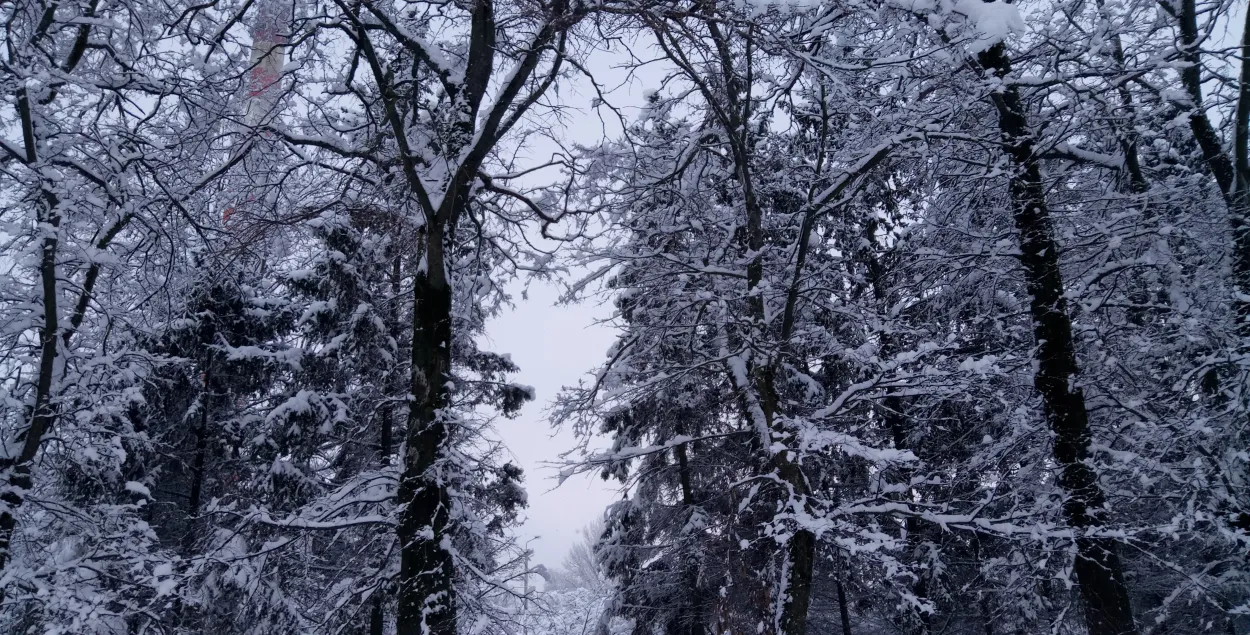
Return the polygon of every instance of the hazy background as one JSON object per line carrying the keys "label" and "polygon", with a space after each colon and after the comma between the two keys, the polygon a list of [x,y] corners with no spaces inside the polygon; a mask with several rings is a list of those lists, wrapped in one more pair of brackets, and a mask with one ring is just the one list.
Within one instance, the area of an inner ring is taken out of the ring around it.
{"label": "hazy background", "polygon": [[[550,465],[577,444],[570,430],[553,431],[546,412],[561,387],[574,385],[602,363],[615,335],[612,327],[596,323],[612,316],[612,306],[591,300],[580,304],[557,306],[560,289],[549,282],[519,280],[511,286],[515,307],[489,322],[483,340],[489,350],[510,354],[521,370],[512,380],[536,388],[536,399],[525,406],[517,420],[499,420],[497,432],[510,449],[515,461],[525,470],[529,504],[524,523],[516,532],[522,544],[529,540],[534,553],[533,563],[559,568],[570,545],[580,539],[579,530],[601,516],[606,505],[622,496],[619,482],[603,482],[597,474],[573,476],[557,487],[557,470]],[[595,107],[596,91],[587,78],[581,75],[560,85],[561,119],[543,118],[551,130],[558,131],[559,143],[593,145],[620,132],[619,118],[610,108]],[[663,65],[653,63],[634,73],[621,66],[631,60],[620,43],[611,51],[597,51],[586,58],[585,68],[593,75],[605,100],[633,123],[648,91],[660,88]],[[526,155],[533,164],[545,162],[560,147],[556,141],[529,137]],[[645,53],[649,46],[629,47]]]}
{"label": "hazy background", "polygon": [[509,353],[522,370],[513,381],[535,387],[537,399],[526,405],[518,419],[498,421],[498,432],[521,467],[525,470],[529,504],[524,525],[517,531],[522,543],[536,536],[542,536],[529,543],[535,554],[533,563],[556,567],[560,565],[568,548],[578,537],[578,530],[599,517],[607,504],[620,497],[619,483],[602,481],[597,475],[572,476],[557,488],[557,471],[549,465],[574,446],[576,441],[570,430],[552,430],[545,411],[562,386],[575,384],[602,361],[613,338],[612,329],[594,323],[596,319],[607,316],[610,308],[591,305],[554,306],[559,291],[549,284],[534,283],[529,290],[528,299],[516,298],[516,308],[489,323],[486,341],[496,352]]}

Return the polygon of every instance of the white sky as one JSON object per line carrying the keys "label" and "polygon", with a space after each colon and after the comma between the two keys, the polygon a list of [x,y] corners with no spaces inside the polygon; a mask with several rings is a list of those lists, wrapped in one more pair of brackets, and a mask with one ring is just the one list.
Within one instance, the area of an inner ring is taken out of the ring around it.
{"label": "white sky", "polygon": [[[559,568],[570,545],[581,539],[578,531],[601,516],[605,506],[621,496],[618,482],[603,482],[596,473],[574,476],[557,488],[556,470],[549,465],[577,442],[569,431],[553,431],[545,411],[562,386],[574,385],[602,362],[615,334],[612,328],[594,323],[610,315],[611,307],[589,302],[572,306],[556,306],[557,288],[534,280],[524,298],[520,282],[513,287],[516,307],[486,325],[488,349],[509,354],[522,370],[512,380],[536,388],[537,400],[526,405],[518,419],[500,421],[497,431],[525,472],[529,503],[525,522],[517,532],[522,543],[540,535],[529,543],[534,552],[533,563]],[[631,73],[618,66],[628,58],[622,50],[593,53],[585,64],[601,86],[607,100],[630,117],[636,116],[646,91],[658,89],[668,64],[649,64]],[[615,115],[605,108],[602,120],[590,106],[595,93],[585,78],[579,77],[577,81],[561,83],[558,100],[566,107],[566,126],[560,133],[565,140],[590,146],[603,138],[605,125],[609,135],[620,134]],[[1240,36],[1246,7],[1236,8],[1216,33],[1222,44],[1235,45]],[[530,159],[544,160],[555,147],[531,137]],[[631,43],[638,54],[654,59],[655,53],[650,44],[635,40]],[[597,446],[602,447],[608,442],[601,439]]]}
{"label": "white sky", "polygon": [[609,308],[588,304],[573,306],[554,306],[559,291],[550,285],[536,283],[530,288],[527,301],[516,294],[516,308],[488,323],[486,339],[492,350],[509,353],[522,370],[513,380],[536,388],[538,399],[526,405],[518,419],[499,421],[497,431],[511,451],[516,461],[525,471],[529,502],[525,523],[518,532],[522,542],[541,535],[530,544],[535,554],[533,563],[556,567],[560,565],[569,546],[578,539],[577,530],[601,516],[605,506],[620,496],[617,483],[603,481],[595,475],[573,476],[556,490],[556,470],[548,465],[575,445],[575,438],[569,430],[553,431],[544,412],[562,386],[575,384],[602,361],[614,336],[612,328],[594,324],[595,319],[607,316]]}
{"label": "white sky", "polygon": [[[521,370],[511,380],[536,388],[536,400],[526,405],[518,419],[498,421],[497,430],[518,464],[525,470],[529,504],[524,525],[516,532],[522,543],[528,541],[535,554],[532,563],[559,568],[570,545],[581,539],[578,531],[601,516],[606,505],[621,497],[618,481],[605,482],[595,474],[573,476],[557,488],[557,470],[550,465],[577,443],[570,430],[554,431],[545,412],[562,387],[575,385],[603,362],[616,333],[611,327],[595,323],[610,316],[612,308],[589,300],[579,305],[556,306],[559,291],[555,286],[534,280],[523,298],[524,280],[513,285],[511,289],[516,308],[487,323],[485,340],[488,350],[510,354]],[[591,53],[585,65],[594,75],[609,102],[630,117],[636,116],[646,90],[659,88],[660,68],[649,68],[635,77],[616,66],[628,58],[619,51]],[[590,104],[596,94],[584,76],[561,84],[559,94],[567,125],[560,132],[564,141],[592,145],[602,140],[605,132],[613,136],[620,131],[614,114],[605,108],[602,122]],[[556,149],[555,145],[531,137],[528,157],[542,162]]]}

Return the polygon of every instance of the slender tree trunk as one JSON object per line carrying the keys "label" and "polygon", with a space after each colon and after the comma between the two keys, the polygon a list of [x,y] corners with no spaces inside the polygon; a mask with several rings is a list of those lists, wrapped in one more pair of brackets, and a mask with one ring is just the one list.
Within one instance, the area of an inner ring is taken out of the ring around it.
{"label": "slender tree trunk", "polygon": [[398,529],[401,553],[397,609],[397,635],[454,635],[456,628],[454,565],[449,547],[450,498],[444,481],[438,474],[448,441],[447,403],[452,339],[451,320],[452,298],[444,261],[443,226],[434,223],[427,226],[425,250],[426,266],[417,273],[414,284],[412,360],[412,393],[402,472],[399,488],[399,500],[405,504]]}
{"label": "slender tree trunk", "polygon": [[[390,465],[394,451],[394,405],[389,401],[383,404],[379,417],[379,460],[381,465],[386,466]],[[397,255],[393,260],[390,275],[390,283],[393,306],[388,317],[388,330],[394,342],[399,342],[401,326],[398,305],[400,301],[401,282],[401,260]],[[397,391],[397,386],[388,375],[383,384],[385,392],[383,396],[389,400]]]}
{"label": "slender tree trunk", "polygon": [[[1196,0],[1181,0],[1179,14],[1173,14],[1177,17],[1181,40],[1179,47],[1186,65],[1181,71],[1181,80],[1191,104],[1189,119],[1191,131],[1202,152],[1204,160],[1215,179],[1227,206],[1232,237],[1233,282],[1236,293],[1235,302],[1238,333],[1244,338],[1250,338],[1250,303],[1243,299],[1250,296],[1250,159],[1247,155],[1250,133],[1250,66],[1243,59],[1235,122],[1235,147],[1232,157],[1226,152],[1218,133],[1205,111],[1202,87],[1202,70]],[[1241,47],[1243,56],[1250,55],[1250,12],[1248,12]]]}
{"label": "slender tree trunk", "polygon": [[[1037,347],[1035,386],[1042,398],[1044,413],[1054,435],[1053,456],[1060,468],[1059,483],[1067,495],[1062,508],[1068,523],[1077,533],[1074,569],[1084,603],[1086,623],[1090,635],[1135,635],[1139,632],[1133,618],[1129,594],[1115,540],[1095,535],[1105,523],[1106,500],[1088,460],[1091,436],[1083,393],[1075,383],[1078,371],[1070,318],[1067,311],[1057,245],[1046,204],[1040,166],[1034,151],[1034,143],[1017,87],[1009,83],[992,97],[999,116],[1000,132],[1016,171],[1010,181],[1010,197],[1031,304],[1030,308]],[[978,54],[979,64],[1002,80],[1011,73],[1010,62],[1002,42]]]}
{"label": "slender tree trunk", "polygon": [[[381,466],[391,466],[394,450],[394,406],[390,400],[395,393],[396,385],[389,376],[382,382],[384,402],[379,413],[379,434],[378,461]],[[397,254],[393,259],[389,280],[393,305],[387,317],[388,331],[394,341],[399,342],[401,326],[398,305],[400,301],[401,260]],[[385,592],[380,589],[375,591],[372,600],[368,627],[370,635],[383,635],[385,623]],[[385,562],[379,562],[379,570],[384,569]]]}
{"label": "slender tree trunk", "polygon": [[[810,530],[800,529],[793,534],[788,542],[789,573],[785,589],[786,595],[783,601],[781,621],[781,634],[786,635],[802,635],[806,633],[808,613],[810,608],[811,591],[816,543],[815,535]],[[789,483],[796,479],[794,473],[800,469],[788,460],[780,472],[784,481]]]}
{"label": "slender tree trunk", "polygon": [[[738,79],[728,58],[728,47],[714,21],[708,21],[709,29],[718,43],[727,86],[730,117],[728,135],[740,184],[743,189],[743,203],[746,211],[748,248],[755,256],[746,267],[748,293],[751,297],[752,328],[757,329],[756,335],[762,337],[766,332],[764,301],[762,294],[752,293],[763,280],[763,264],[759,255],[764,248],[763,211],[756,194],[750,167],[752,145],[749,139],[750,105],[750,44],[747,49],[748,75],[742,83],[747,92],[743,98],[739,96]],[[805,635],[810,601],[816,542],[814,533],[804,528],[798,528],[786,544],[788,566],[779,626],[783,635]],[[774,422],[779,411],[779,401],[776,391],[776,359],[766,361],[756,369],[754,382],[767,430],[774,431]],[[772,453],[771,465],[788,489],[788,494],[802,502],[809,495],[806,477],[786,451]],[[765,443],[765,452],[771,452]]]}
{"label": "slender tree trunk", "polygon": [[[1126,80],[1117,77],[1115,89],[1121,107],[1126,114],[1127,123],[1123,125],[1115,123],[1115,117],[1110,119],[1124,158],[1123,164],[1127,179],[1127,193],[1138,199],[1132,203],[1142,211],[1142,221],[1152,223],[1154,216],[1151,206],[1140,196],[1149,190],[1150,184],[1144,173],[1140,159],[1139,146],[1140,135],[1136,131],[1137,118],[1136,105]],[[1146,279],[1138,273],[1134,273],[1129,280],[1128,297],[1133,306],[1128,310],[1128,320],[1138,326],[1144,326],[1149,316],[1147,306],[1151,300],[1150,289]],[[1124,72],[1127,67],[1122,38],[1118,31],[1112,31],[1110,38],[1112,56],[1118,71]],[[1103,20],[1110,25],[1113,19],[1106,7],[1106,0],[1097,0],[1096,5]]]}
{"label": "slender tree trunk", "polygon": [[[1128,176],[1128,190],[1134,194],[1140,194],[1149,190],[1149,183],[1144,174],[1141,164],[1138,149],[1139,136],[1136,131],[1135,126],[1137,120],[1135,103],[1126,81],[1118,80],[1116,91],[1121,106],[1128,114],[1128,125],[1124,127],[1116,126],[1117,138],[1124,156],[1124,166]],[[1112,57],[1119,71],[1123,72],[1127,67],[1122,38],[1118,31],[1114,31],[1110,38]],[[1105,6],[1105,0],[1097,0],[1096,4],[1100,14],[1109,25],[1112,18]]]}
{"label": "slender tree trunk", "polygon": [[[712,44],[712,54],[719,67],[719,85],[715,86],[699,79],[703,74],[685,53],[688,43],[674,34],[674,29],[654,19],[648,21],[658,44],[668,58],[684,70],[704,94],[725,134],[742,194],[746,217],[746,249],[755,256],[746,265],[750,337],[766,340],[770,328],[765,322],[764,299],[757,291],[763,276],[763,264],[760,256],[764,243],[762,208],[757,199],[750,164],[753,150],[750,132],[753,40],[749,33],[745,38],[745,74],[738,73],[730,40],[714,16],[715,6],[709,3],[703,20]],[[773,433],[778,404],[775,388],[775,368],[779,361],[775,356],[751,367],[747,386],[734,377],[736,388],[744,394],[744,412],[755,429],[760,451],[765,454],[764,469],[772,469],[778,476],[791,497],[804,504],[809,492],[803,470],[784,452],[772,453],[770,437]],[[815,535],[799,527],[785,546],[787,578],[779,587],[784,588],[779,626],[785,635],[805,635],[815,549]]]}
{"label": "slender tree trunk", "polygon": [[[25,499],[25,495],[33,485],[31,474],[32,465],[45,432],[51,428],[55,417],[55,407],[52,402],[53,382],[57,359],[58,331],[57,275],[56,260],[60,219],[58,207],[59,201],[55,194],[45,189],[38,221],[52,230],[41,242],[40,275],[44,319],[40,332],[40,358],[35,389],[35,398],[27,413],[30,426],[15,438],[22,448],[18,456],[0,459],[0,474],[4,488],[0,496],[4,506],[0,513],[0,573],[11,559],[12,538],[17,522],[17,514]],[[27,138],[29,160],[34,161],[33,139]],[[0,587],[0,602],[4,601],[5,591]],[[29,122],[28,108],[24,113],[24,123]]]}
{"label": "slender tree trunk", "polygon": [[[0,500],[4,504],[0,514],[0,574],[11,559],[12,536],[17,524],[16,516],[24,500],[24,494],[32,487],[31,466],[46,432],[53,426],[56,415],[52,402],[53,382],[58,355],[57,344],[59,326],[58,317],[56,257],[59,245],[60,203],[58,196],[45,185],[40,197],[42,208],[37,218],[40,225],[47,225],[52,231],[43,238],[40,262],[40,274],[44,319],[40,332],[40,356],[34,401],[27,415],[31,425],[15,438],[22,448],[18,456],[0,458]],[[23,86],[18,89],[15,101],[21,129],[25,156],[20,159],[29,167],[34,168],[39,160],[34,112],[28,90]],[[92,28],[88,23],[79,26],[74,43],[62,68],[65,73],[73,72],[85,51]],[[31,42],[36,44],[47,36],[53,14],[45,12],[45,16],[36,30]],[[98,4],[93,0],[87,9],[86,16],[94,16]],[[72,321],[74,330],[80,324],[82,312],[76,311]],[[88,296],[95,281],[91,277],[83,297]],[[56,92],[54,88],[46,98],[49,103],[55,98]],[[0,587],[0,604],[6,599],[4,589]],[[10,49],[10,62],[16,62],[14,51]],[[105,241],[111,240],[112,235],[107,235]],[[67,344],[70,333],[65,334]],[[50,10],[55,12],[55,4]]]}
{"label": "slender tree trunk", "polygon": [[843,583],[839,577],[836,581],[836,590],[839,608],[842,630],[843,635],[852,635],[848,606]]}
{"label": "slender tree trunk", "polygon": [[[684,613],[679,620],[686,635],[704,635],[706,631],[704,600],[699,578],[699,563],[695,557],[684,558],[683,566],[685,570],[683,573],[690,596],[689,605],[684,607]],[[692,513],[695,504],[686,444],[675,446],[674,451],[678,461],[679,476],[684,506]],[[677,434],[686,434],[679,423]]]}
{"label": "slender tree trunk", "polygon": [[[901,400],[896,397],[889,397],[884,400],[883,418],[891,432],[895,447],[900,450],[909,449],[905,417],[901,414],[903,406]],[[920,519],[909,515],[904,521],[904,527],[907,534],[906,542],[909,551],[915,555],[918,562],[922,533],[922,524]],[[911,589],[916,598],[921,601],[928,601],[928,576],[925,568],[917,566],[917,579]],[[932,614],[923,611],[918,614],[919,622],[918,634],[927,635],[931,632]],[[904,478],[910,479],[911,475],[909,470],[904,473]],[[912,489],[907,489],[909,496]],[[888,347],[883,346],[883,352]]]}
{"label": "slender tree trunk", "polygon": [[[869,246],[879,248],[876,237],[879,224],[875,218],[868,218],[865,224],[863,259],[875,302],[879,310],[888,310],[888,292],[883,265]],[[908,441],[908,422],[904,412],[905,407],[902,400],[894,395],[884,399],[879,413],[891,434],[892,441],[896,449],[903,450],[913,449]],[[922,520],[914,516],[909,516],[903,521],[908,551],[914,555],[918,552],[923,532]],[[928,601],[928,579],[923,569],[917,567],[919,575],[912,587],[912,593],[919,600]],[[882,358],[887,359],[896,352],[893,338],[887,333],[880,333]],[[932,617],[929,613],[921,612],[918,616],[920,622],[918,632],[922,635],[930,634]],[[884,198],[885,208],[890,215],[898,214],[897,204],[891,193],[887,192]],[[901,477],[910,482],[912,470],[904,470]],[[909,487],[904,495],[910,497],[913,491]]]}
{"label": "slender tree trunk", "polygon": [[[978,602],[981,616],[984,635],[994,635],[993,624],[993,613],[987,589],[983,588],[978,591],[979,595]],[[980,536],[974,533],[972,537],[972,544],[974,552],[974,561],[979,569],[983,563]]]}
{"label": "slender tree trunk", "polygon": [[200,510],[205,472],[206,455],[208,448],[208,426],[212,400],[211,385],[213,379],[212,356],[211,351],[207,356],[208,360],[205,366],[201,390],[199,420],[194,431],[195,443],[190,489],[187,507],[187,525],[183,540],[184,554],[191,555],[194,551],[197,519]]}

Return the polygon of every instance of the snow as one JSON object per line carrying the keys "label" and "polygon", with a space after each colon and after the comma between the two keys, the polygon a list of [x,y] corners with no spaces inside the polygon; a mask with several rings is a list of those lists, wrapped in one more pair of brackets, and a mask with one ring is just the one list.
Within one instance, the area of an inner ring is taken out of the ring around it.
{"label": "snow", "polygon": [[134,481],[127,481],[124,486],[125,490],[142,496],[146,498],[151,498],[151,493],[148,487],[141,483]]}
{"label": "snow", "polygon": [[1011,36],[1025,32],[1027,27],[1016,5],[999,0],[988,2],[981,0],[957,0],[954,6],[954,11],[967,17],[972,26],[977,37],[969,46],[971,52],[979,52],[1007,39]]}

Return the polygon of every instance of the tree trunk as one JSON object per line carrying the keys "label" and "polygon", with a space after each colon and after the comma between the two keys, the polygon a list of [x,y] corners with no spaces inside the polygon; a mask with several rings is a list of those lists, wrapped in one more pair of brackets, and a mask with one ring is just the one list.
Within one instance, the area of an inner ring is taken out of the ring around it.
{"label": "tree trunk", "polygon": [[[888,291],[885,278],[887,272],[871,248],[879,248],[876,237],[879,225],[875,218],[868,218],[865,223],[863,259],[876,306],[879,311],[888,311]],[[887,396],[883,401],[880,415],[890,433],[895,448],[899,450],[913,450],[908,440],[908,423],[902,400],[896,396]],[[903,520],[908,552],[914,554],[919,551],[922,534],[921,519],[910,515]],[[918,577],[912,588],[913,595],[919,600],[928,601],[928,578],[918,565]],[[893,337],[888,333],[879,333],[881,355],[882,359],[889,359],[896,351]],[[931,614],[920,611],[918,634],[927,635],[931,632]],[[887,191],[883,200],[886,211],[893,217],[899,212],[893,194]],[[904,469],[901,476],[903,481],[910,482],[912,474],[911,469]],[[909,488],[904,492],[905,504],[914,492]]]}
{"label": "tree trunk", "polygon": [[839,577],[836,581],[836,590],[839,608],[842,630],[843,635],[852,635],[851,626],[847,601],[843,584]]}
{"label": "tree trunk", "polygon": [[[1179,48],[1186,65],[1181,71],[1181,81],[1192,104],[1189,119],[1192,133],[1202,152],[1204,160],[1215,179],[1227,206],[1233,242],[1232,257],[1238,334],[1250,339],[1250,303],[1242,299],[1250,296],[1250,159],[1247,155],[1250,132],[1247,128],[1250,117],[1250,65],[1243,60],[1235,123],[1234,155],[1230,157],[1224,148],[1219,135],[1205,111],[1202,88],[1202,72],[1196,0],[1181,0],[1177,17],[1181,39]],[[1243,55],[1250,54],[1250,14],[1248,12],[1241,47]]]}
{"label": "tree trunk", "polygon": [[[721,29],[719,20],[704,15],[703,21],[712,42],[712,52],[719,66],[719,86],[714,89],[709,83],[697,81],[702,74],[684,51],[690,46],[657,20],[647,21],[665,55],[698,84],[724,132],[742,194],[745,213],[745,247],[753,256],[746,266],[750,337],[762,341],[767,339],[769,327],[766,323],[763,296],[756,291],[762,281],[763,265],[760,255],[764,246],[763,211],[755,191],[750,165],[753,149],[750,130],[753,40],[751,34],[745,37],[745,74],[738,73],[729,35]],[[731,371],[735,386],[743,396],[745,417],[755,430],[764,469],[773,469],[792,497],[805,504],[808,487],[802,469],[787,456],[787,452],[773,452],[771,438],[778,409],[775,387],[775,368],[780,362],[775,355],[749,369],[747,386]],[[778,623],[784,635],[805,635],[815,548],[815,535],[800,527],[786,544],[787,578],[781,587],[785,591]]]}
{"label": "tree trunk", "polygon": [[[0,513],[0,574],[11,559],[12,538],[17,522],[17,514],[27,492],[32,487],[31,468],[44,434],[52,426],[55,414],[52,402],[52,386],[57,358],[58,322],[56,254],[58,247],[58,238],[55,232],[59,229],[58,199],[52,192],[45,190],[43,199],[46,206],[39,215],[40,224],[47,224],[53,233],[44,237],[41,250],[40,271],[44,323],[40,330],[40,358],[33,402],[27,414],[31,425],[15,438],[22,448],[18,456],[0,458],[0,477],[6,481],[0,499],[4,503]],[[33,139],[27,138],[29,159],[34,162]],[[29,122],[28,108],[23,111],[25,123]],[[4,601],[5,591],[0,587],[0,602]],[[24,91],[19,99],[25,100]]]}
{"label": "tree trunk", "polygon": [[397,533],[402,544],[397,607],[397,635],[454,635],[456,628],[454,568],[449,542],[450,499],[445,483],[439,474],[448,439],[447,412],[452,340],[451,321],[452,298],[444,261],[443,227],[436,223],[427,226],[425,252],[427,265],[418,271],[414,283],[412,362],[412,392],[402,472],[399,488],[399,501],[404,505]]}
{"label": "tree trunk", "polygon": [[[785,588],[786,595],[783,601],[781,620],[781,635],[805,635],[810,602],[816,543],[815,535],[810,530],[798,529],[788,542],[787,556],[789,560],[789,570]],[[797,482],[801,488],[796,487],[795,496],[806,497],[805,479],[797,465],[783,456],[784,452],[778,454],[779,472],[782,480],[793,487]]]}
{"label": "tree trunk", "polygon": [[[699,579],[699,563],[696,557],[687,557],[683,563],[685,580],[690,594],[689,601],[679,619],[683,633],[687,635],[704,635],[706,631],[704,601]],[[693,511],[695,505],[686,444],[679,444],[674,449],[678,462],[680,484],[682,492],[683,504],[689,511]],[[676,432],[685,435],[685,430],[679,422]]]}
{"label": "tree trunk", "polygon": [[[1021,262],[1025,270],[1037,351],[1035,386],[1042,399],[1044,413],[1054,435],[1053,456],[1060,468],[1059,483],[1067,495],[1062,508],[1067,522],[1077,533],[1074,569],[1085,608],[1086,625],[1090,635],[1137,635],[1128,592],[1115,540],[1094,535],[1105,523],[1106,501],[1093,469],[1087,462],[1091,437],[1083,392],[1075,383],[1078,371],[1070,318],[1067,312],[1058,251],[1046,204],[1041,171],[1017,87],[1007,82],[1005,88],[991,96],[998,113],[1000,133],[1016,170],[1010,180],[1011,206],[1018,232]],[[978,55],[981,66],[1003,80],[1012,70],[1003,44],[999,43]]]}
{"label": "tree trunk", "polygon": [[[399,392],[400,385],[391,379],[395,374],[389,374],[382,382],[384,390],[383,398],[387,400],[382,406],[379,416],[379,460],[381,465],[390,466],[394,451],[394,415],[395,405],[389,400]],[[402,328],[400,313],[398,309],[401,287],[401,259],[396,255],[392,261],[392,268],[389,279],[392,296],[392,307],[387,317],[388,332],[393,340],[397,343],[401,341],[400,333]]]}
{"label": "tree trunk", "polygon": [[372,603],[372,609],[370,614],[369,635],[384,635],[384,618],[381,591],[375,591]]}
{"label": "tree trunk", "polygon": [[[196,520],[200,510],[208,444],[208,421],[211,408],[212,352],[207,355],[208,360],[204,372],[201,391],[199,420],[195,432],[195,446],[187,511],[187,525],[183,539],[183,554],[190,557],[194,552]],[[207,345],[211,346],[211,337]]]}
{"label": "tree trunk", "polygon": [[[896,397],[887,397],[884,401],[884,410],[883,417],[891,432],[895,448],[901,450],[909,449],[907,439],[906,418],[901,414],[903,406],[900,399]],[[904,521],[908,551],[919,559],[919,549],[921,544],[922,530],[921,520],[910,514]],[[917,566],[917,580],[912,586],[912,592],[919,601],[928,601],[928,579],[927,572],[923,567]],[[919,622],[918,634],[927,635],[931,632],[932,614],[921,611],[918,616]],[[888,350],[888,338],[883,335],[883,352]],[[904,478],[910,481],[912,471],[904,470]],[[906,492],[909,497],[912,491],[909,487]],[[878,286],[874,275],[874,287]]]}

